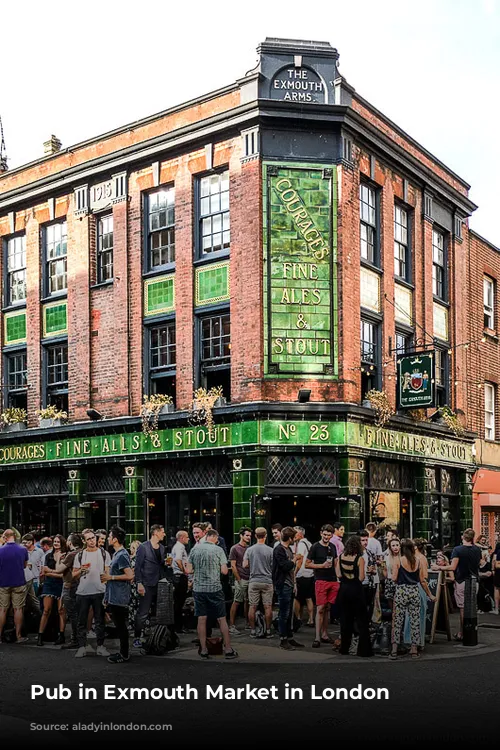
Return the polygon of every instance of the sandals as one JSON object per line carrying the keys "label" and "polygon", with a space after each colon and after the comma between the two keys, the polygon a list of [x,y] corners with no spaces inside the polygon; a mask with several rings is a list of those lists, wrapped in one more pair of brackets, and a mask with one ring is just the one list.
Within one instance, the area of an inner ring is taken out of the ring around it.
{"label": "sandals", "polygon": [[319,640],[315,639],[312,644],[312,648],[316,648],[314,649],[320,648],[320,646],[321,644]]}
{"label": "sandals", "polygon": [[411,659],[419,659],[421,658],[421,654],[417,652],[410,652],[410,655]]}
{"label": "sandals", "polygon": [[462,642],[463,638],[462,634],[458,633],[455,633],[453,636],[453,638],[455,641]]}
{"label": "sandals", "polygon": [[390,659],[393,660],[397,660],[398,656],[397,651],[395,652],[391,652],[389,656]]}

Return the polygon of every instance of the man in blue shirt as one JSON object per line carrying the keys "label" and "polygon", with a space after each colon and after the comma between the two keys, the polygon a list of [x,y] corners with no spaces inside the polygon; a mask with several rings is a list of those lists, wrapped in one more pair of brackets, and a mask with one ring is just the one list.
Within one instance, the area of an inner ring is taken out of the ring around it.
{"label": "man in blue shirt", "polygon": [[108,663],[122,663],[129,660],[128,613],[131,591],[131,582],[134,576],[128,551],[123,546],[126,536],[125,530],[117,526],[113,526],[109,533],[108,542],[114,551],[109,572],[101,573],[101,582],[106,583],[106,589],[104,600],[115,624],[120,642],[120,652],[108,657]]}
{"label": "man in blue shirt", "polygon": [[7,529],[3,535],[5,543],[0,549],[0,639],[5,624],[8,610],[12,604],[14,612],[14,619],[17,643],[27,642],[28,638],[22,636],[21,631],[23,623],[23,611],[26,599],[25,569],[28,562],[28,552],[25,547],[16,543],[15,532],[11,529]]}

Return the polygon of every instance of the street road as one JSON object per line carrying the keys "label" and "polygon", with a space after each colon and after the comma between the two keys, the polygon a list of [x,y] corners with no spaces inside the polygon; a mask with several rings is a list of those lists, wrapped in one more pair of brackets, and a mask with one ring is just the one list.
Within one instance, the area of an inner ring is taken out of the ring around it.
{"label": "street road", "polygon": [[[210,747],[237,741],[238,746],[251,747],[264,740],[283,740],[288,745],[304,739],[345,740],[368,742],[374,738],[412,745],[421,741],[492,740],[499,734],[497,708],[500,692],[497,676],[500,672],[500,651],[482,653],[480,649],[464,658],[451,656],[417,661],[406,659],[393,662],[384,657],[356,661],[352,657],[343,663],[341,659],[325,664],[280,664],[224,662],[220,657],[207,662],[167,657],[137,657],[124,665],[109,665],[105,659],[94,656],[76,660],[72,652],[2,644],[0,648],[0,737],[25,741],[70,743],[77,747],[97,741],[129,741],[136,738],[129,732],[91,734],[84,732],[29,731],[30,722],[47,724],[107,723],[167,723],[172,725],[172,731],[142,733],[141,740],[179,741],[191,746],[196,737]],[[122,687],[169,688],[190,685],[199,690],[199,700],[104,700],[102,696],[104,684]],[[310,698],[311,684],[320,692],[323,688],[354,687],[360,683],[365,687],[389,689],[390,700],[314,700]],[[211,686],[277,688],[279,700],[206,700],[205,693],[207,683]],[[30,699],[31,684],[39,684],[53,690],[60,682],[74,694],[67,700]],[[99,699],[85,701],[77,699],[79,683],[98,689]],[[303,700],[284,699],[286,682],[305,691]]]}

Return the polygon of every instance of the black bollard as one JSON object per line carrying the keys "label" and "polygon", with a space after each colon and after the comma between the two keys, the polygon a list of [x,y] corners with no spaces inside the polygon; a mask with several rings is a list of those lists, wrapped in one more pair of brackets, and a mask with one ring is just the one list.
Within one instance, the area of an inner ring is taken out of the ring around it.
{"label": "black bollard", "polygon": [[477,580],[474,578],[467,578],[465,581],[464,604],[463,640],[463,646],[471,647],[478,645],[477,610]]}

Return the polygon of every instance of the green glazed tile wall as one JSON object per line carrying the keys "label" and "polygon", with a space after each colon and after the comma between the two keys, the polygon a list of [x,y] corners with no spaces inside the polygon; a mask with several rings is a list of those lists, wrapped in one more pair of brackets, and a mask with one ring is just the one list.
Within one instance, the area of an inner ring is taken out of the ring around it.
{"label": "green glazed tile wall", "polygon": [[155,315],[161,313],[170,312],[175,309],[175,277],[173,273],[167,276],[152,280],[146,281],[144,291],[145,316]]}
{"label": "green glazed tile wall", "polygon": [[208,304],[213,304],[230,299],[229,267],[229,263],[223,263],[215,264],[202,268],[196,270],[195,295],[195,305],[200,306]]}
{"label": "green glazed tile wall", "polygon": [[12,314],[5,315],[5,344],[19,343],[25,341],[26,341],[26,311]]}
{"label": "green glazed tile wall", "polygon": [[[303,375],[336,377],[338,373],[337,311],[338,307],[336,269],[337,239],[337,186],[335,166],[329,167],[326,175],[324,166],[309,164],[303,165],[285,164],[278,167],[278,175],[268,175],[270,165],[266,165],[263,183],[264,227],[264,284],[268,293],[264,295],[264,338],[265,372],[272,377],[299,377]],[[330,249],[330,255],[322,261],[305,254],[307,246],[293,218],[286,208],[276,189],[276,182],[283,178],[289,180],[314,226]],[[317,269],[317,280],[284,278],[284,262],[297,263],[314,263]],[[321,304],[301,304],[302,289],[318,290]],[[300,328],[299,316],[307,324]],[[285,339],[292,339],[295,343],[286,345]],[[274,342],[273,352],[269,351],[270,341]],[[276,343],[281,338],[283,345]]]}
{"label": "green glazed tile wall", "polygon": [[44,320],[44,324],[43,328],[44,332],[44,336],[50,336],[67,332],[67,302],[63,302],[56,305],[45,305],[43,312]]}

